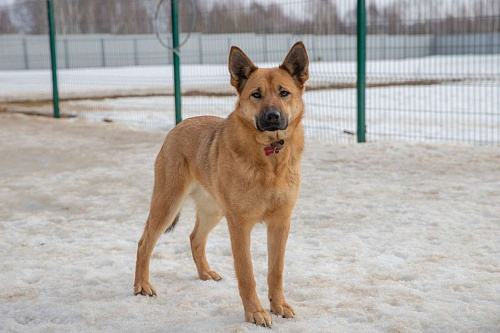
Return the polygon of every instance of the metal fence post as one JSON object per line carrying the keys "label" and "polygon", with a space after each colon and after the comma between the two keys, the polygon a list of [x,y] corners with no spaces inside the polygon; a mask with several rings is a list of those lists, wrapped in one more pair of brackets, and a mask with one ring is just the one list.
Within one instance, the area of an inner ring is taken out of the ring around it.
{"label": "metal fence post", "polygon": [[199,42],[198,48],[199,46],[199,63],[202,64],[204,63],[203,58],[203,44],[202,37],[203,39],[202,35],[203,36],[200,32],[198,40]]}
{"label": "metal fence post", "polygon": [[27,48],[27,44],[26,37],[24,37],[22,41],[23,43],[23,51],[24,59],[25,69],[29,69],[29,57]]}
{"label": "metal fence post", "polygon": [[133,39],[134,57],[134,64],[135,66],[139,66],[138,47],[138,42],[136,38]]}
{"label": "metal fence post", "polygon": [[263,45],[264,55],[264,62],[268,62],[269,61],[268,56],[267,34],[266,32],[263,36],[263,41],[264,41]]}
{"label": "metal fence post", "polygon": [[176,125],[182,121],[181,104],[181,97],[180,74],[180,70],[179,43],[178,18],[178,0],[171,0],[172,31],[173,46],[174,50],[173,52],[174,70],[175,103],[176,119]]}
{"label": "metal fence post", "polygon": [[67,37],[64,41],[64,51],[65,59],[66,69],[70,68],[70,62],[69,51],[68,42],[69,44]]}
{"label": "metal fence post", "polygon": [[101,38],[101,55],[102,67],[106,67],[106,60],[105,47],[105,43],[104,38]]}
{"label": "metal fence post", "polygon": [[357,0],[357,142],[365,142],[366,140],[365,136],[366,132],[365,117],[365,100],[366,78],[365,74],[366,62],[366,11],[365,0]]}
{"label": "metal fence post", "polygon": [[57,76],[57,60],[56,47],[55,28],[54,15],[53,0],[47,0],[48,20],[49,30],[50,44],[51,62],[52,76],[53,94],[53,98],[54,118],[60,118],[59,105],[58,83]]}

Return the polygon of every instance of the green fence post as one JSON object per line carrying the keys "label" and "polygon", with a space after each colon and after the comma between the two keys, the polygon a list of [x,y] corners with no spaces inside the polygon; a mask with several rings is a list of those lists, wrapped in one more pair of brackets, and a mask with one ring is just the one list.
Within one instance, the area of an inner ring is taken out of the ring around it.
{"label": "green fence post", "polygon": [[181,95],[180,72],[180,65],[179,48],[178,50],[179,42],[178,19],[178,0],[171,0],[172,31],[173,46],[174,50],[173,54],[174,68],[174,78],[175,100],[176,121],[176,125],[182,121],[181,104]]}
{"label": "green fence post", "polygon": [[365,142],[366,140],[365,136],[366,132],[365,117],[365,100],[366,78],[365,74],[366,60],[366,11],[365,0],[357,0],[357,142]]}
{"label": "green fence post", "polygon": [[53,0],[47,0],[48,20],[49,30],[50,44],[51,62],[52,76],[53,96],[53,100],[54,118],[60,118],[59,103],[58,85],[57,74],[57,58],[56,49],[55,26]]}

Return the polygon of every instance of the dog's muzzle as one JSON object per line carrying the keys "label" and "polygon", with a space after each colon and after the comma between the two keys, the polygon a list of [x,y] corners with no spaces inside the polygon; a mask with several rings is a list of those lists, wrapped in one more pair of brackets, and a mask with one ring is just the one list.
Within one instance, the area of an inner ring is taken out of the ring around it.
{"label": "dog's muzzle", "polygon": [[256,120],[256,125],[258,130],[262,132],[267,131],[273,131],[282,130],[286,129],[288,125],[288,121],[278,109],[274,108],[266,108],[262,110],[260,117],[259,115]]}

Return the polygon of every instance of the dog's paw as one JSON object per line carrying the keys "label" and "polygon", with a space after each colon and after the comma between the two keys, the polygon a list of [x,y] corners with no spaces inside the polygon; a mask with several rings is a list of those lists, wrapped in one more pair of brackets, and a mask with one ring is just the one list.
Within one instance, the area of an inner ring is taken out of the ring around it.
{"label": "dog's paw", "polygon": [[209,280],[220,281],[221,279],[220,275],[217,272],[213,271],[208,271],[200,274],[200,279],[204,280],[205,281]]}
{"label": "dog's paw", "polygon": [[262,308],[262,309],[257,311],[251,312],[246,312],[246,318],[247,322],[250,322],[263,327],[267,327],[270,328],[272,324],[272,319],[269,313]]}
{"label": "dog's paw", "polygon": [[144,282],[134,285],[134,295],[140,295],[138,294],[145,296],[157,296],[156,291],[152,285],[148,282]]}
{"label": "dog's paw", "polygon": [[284,318],[293,318],[295,314],[295,311],[291,305],[284,301],[285,302],[275,302],[271,301],[271,313],[275,314],[276,315],[280,315]]}

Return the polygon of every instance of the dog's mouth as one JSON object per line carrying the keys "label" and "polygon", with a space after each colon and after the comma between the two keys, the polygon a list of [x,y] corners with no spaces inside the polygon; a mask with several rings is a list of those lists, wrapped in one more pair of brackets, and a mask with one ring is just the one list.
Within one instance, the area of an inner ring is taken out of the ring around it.
{"label": "dog's mouth", "polygon": [[265,132],[267,131],[271,132],[281,130],[285,130],[288,126],[288,121],[286,118],[281,124],[271,123],[261,123],[257,117],[255,121],[255,122],[257,130],[261,132]]}

